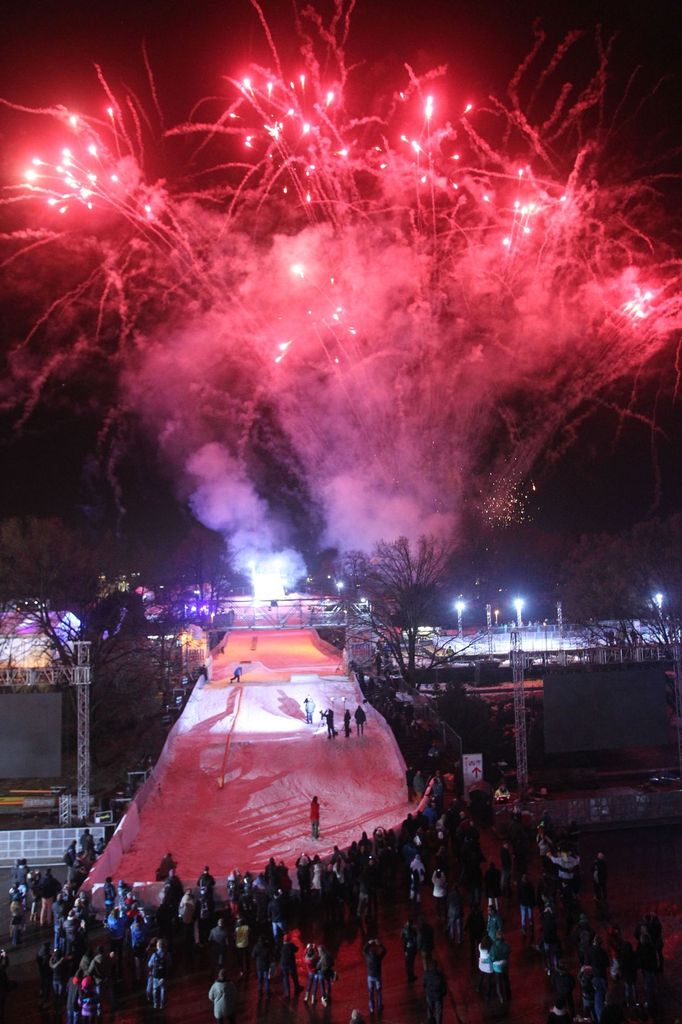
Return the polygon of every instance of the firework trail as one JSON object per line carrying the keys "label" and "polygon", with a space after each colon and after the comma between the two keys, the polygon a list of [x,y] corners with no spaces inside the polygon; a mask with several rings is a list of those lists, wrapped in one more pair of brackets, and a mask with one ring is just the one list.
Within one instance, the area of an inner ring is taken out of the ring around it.
{"label": "firework trail", "polygon": [[[153,122],[132,94],[119,100],[97,69],[106,104],[96,117],[55,107],[24,111],[58,123],[66,140],[56,152],[37,155],[3,197],[8,216],[29,209],[21,225],[4,233],[4,269],[15,293],[38,272],[55,293],[9,351],[5,408],[20,394],[20,420],[25,421],[56,379],[103,359],[117,383],[116,403],[143,420],[175,474],[179,491],[205,525],[224,531],[242,557],[324,541],[348,549],[400,534],[454,534],[464,501],[494,523],[522,516],[526,482],[557,455],[596,400],[608,400],[615,386],[642,373],[679,327],[679,265],[663,241],[655,172],[635,169],[630,154],[614,155],[615,122],[606,119],[608,47],[572,32],[553,51],[541,31],[503,98],[478,99],[447,91],[447,69],[419,77],[406,64],[403,82],[368,112],[352,108],[345,56],[353,4],[338,0],[329,23],[307,7],[294,17],[302,59],[293,76],[285,70],[256,0],[273,67],[253,66],[245,76],[226,79],[227,99],[199,102],[186,122],[159,131],[182,155],[182,172],[150,182],[143,171]],[[580,83],[561,79],[567,53],[591,45],[594,70]],[[162,108],[145,54],[156,118]],[[111,409],[102,432],[114,430]]]}

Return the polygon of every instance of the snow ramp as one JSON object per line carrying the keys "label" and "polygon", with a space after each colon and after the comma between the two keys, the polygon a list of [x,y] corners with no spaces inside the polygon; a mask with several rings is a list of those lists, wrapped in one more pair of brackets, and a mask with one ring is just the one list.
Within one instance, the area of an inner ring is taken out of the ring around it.
{"label": "snow ramp", "polygon": [[[183,881],[193,885],[207,863],[220,881],[234,868],[259,872],[271,855],[292,867],[302,850],[325,857],[335,845],[347,846],[364,831],[398,826],[409,810],[404,781],[404,761],[392,733],[382,716],[367,704],[364,735],[358,736],[353,720],[351,737],[344,737],[343,718],[346,707],[353,714],[363,697],[354,679],[342,674],[339,652],[319,638],[314,630],[277,630],[233,632],[213,661],[211,683],[195,689],[181,717],[171,731],[151,777],[142,788],[90,876],[89,884],[102,883],[108,874],[146,888],[152,884],[161,858],[171,851]],[[309,803],[316,794],[321,806],[320,840],[310,838]],[[330,739],[320,711],[333,707],[338,735]],[[307,723],[302,702],[308,697],[316,704],[312,724]],[[240,684],[229,682],[237,663],[243,666]]]}

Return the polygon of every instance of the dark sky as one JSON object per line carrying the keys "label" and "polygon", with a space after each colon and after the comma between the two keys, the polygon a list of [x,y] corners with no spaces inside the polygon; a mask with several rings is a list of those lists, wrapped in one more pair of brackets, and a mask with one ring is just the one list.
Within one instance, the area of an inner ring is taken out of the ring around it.
{"label": "dark sky", "polygon": [[[0,47],[0,95],[20,104],[45,105],[58,102],[88,109],[101,102],[91,65],[100,63],[114,86],[145,90],[141,43],[146,43],[169,123],[185,117],[194,101],[203,95],[224,91],[220,76],[237,72],[252,60],[270,62],[255,12],[245,0],[135,0],[131,2],[9,0],[3,7]],[[652,86],[659,78],[678,73],[682,32],[678,4],[629,0],[560,3],[553,0],[413,0],[359,0],[348,50],[348,63],[360,58],[397,67],[408,59],[418,73],[447,60],[475,95],[501,91],[532,41],[532,23],[537,16],[558,40],[567,28],[603,27],[619,36],[612,67],[626,82],[627,69],[642,65],[642,81]],[[682,507],[682,422],[679,409],[667,394],[657,394],[674,372],[672,363],[661,363],[637,409],[655,413],[660,429],[652,446],[652,431],[641,421],[627,422],[620,432],[614,413],[597,409],[584,423],[577,443],[556,467],[550,469],[530,507],[534,529],[573,537],[583,531],[620,529],[652,513],[665,514]],[[38,409],[17,437],[12,414],[0,419],[1,517],[11,514],[59,514],[69,518],[84,508],[101,511],[101,522],[111,521],[112,498],[101,465],[94,456],[101,417],[76,380],[51,409]],[[130,424],[131,455],[119,468],[127,510],[126,529],[132,533],[154,530],[162,519],[170,531],[184,518],[174,505],[172,487],[155,461],[155,451]],[[1,175],[10,181],[34,130],[31,120],[2,116],[0,122]],[[287,38],[290,4],[262,2],[277,39]],[[664,131],[666,118],[679,126],[679,107],[655,113],[651,131]],[[5,323],[13,324],[17,310],[4,309]]]}

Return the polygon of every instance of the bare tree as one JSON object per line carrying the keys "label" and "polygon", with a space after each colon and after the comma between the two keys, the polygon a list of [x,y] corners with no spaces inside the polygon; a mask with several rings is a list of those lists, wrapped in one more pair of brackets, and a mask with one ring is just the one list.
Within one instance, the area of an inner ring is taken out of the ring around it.
{"label": "bare tree", "polygon": [[366,591],[366,600],[355,605],[358,620],[370,629],[398,667],[403,678],[413,686],[416,680],[418,659],[423,670],[450,659],[442,643],[431,643],[428,647],[420,646],[420,632],[424,627],[433,626],[438,617],[442,589],[448,577],[450,550],[432,536],[422,536],[414,546],[403,536],[392,542],[379,542],[368,564],[363,586]]}
{"label": "bare tree", "polygon": [[74,642],[84,640],[90,642],[92,671],[91,704],[93,754],[97,756],[98,740],[106,738],[115,729],[140,727],[145,716],[156,711],[157,672],[156,665],[158,642],[150,633],[139,594],[108,585],[108,581],[119,578],[111,548],[105,539],[93,540],[79,535],[58,520],[12,519],[0,522],[0,606],[18,611],[24,620],[30,622],[54,658],[64,666],[71,667],[75,660]]}
{"label": "bare tree", "polygon": [[669,643],[679,640],[682,635],[682,514],[667,519],[644,522],[621,534],[584,537],[575,548],[565,569],[562,590],[565,614],[583,628],[588,639],[597,643],[613,642],[623,645],[644,643]]}

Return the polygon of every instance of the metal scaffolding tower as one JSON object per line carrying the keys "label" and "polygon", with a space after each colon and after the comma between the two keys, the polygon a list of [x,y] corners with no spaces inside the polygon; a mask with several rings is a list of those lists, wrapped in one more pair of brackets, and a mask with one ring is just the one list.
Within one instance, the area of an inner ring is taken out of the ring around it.
{"label": "metal scaffolding tower", "polygon": [[490,657],[492,657],[494,648],[494,642],[492,626],[492,604],[486,604],[486,624],[488,639],[488,653]]}
{"label": "metal scaffolding tower", "polygon": [[527,737],[525,703],[524,682],[524,655],[520,645],[520,632],[514,629],[511,634],[511,657],[513,688],[513,697],[515,732],[517,786],[520,799],[524,799],[527,793],[528,783]]}
{"label": "metal scaffolding tower", "polygon": [[672,645],[672,649],[674,665],[675,710],[676,732],[677,738],[678,760],[678,768],[680,776],[680,780],[682,783],[682,645],[678,642]]}
{"label": "metal scaffolding tower", "polygon": [[90,808],[90,684],[91,680],[90,659],[90,642],[78,642],[74,645],[76,650],[76,664],[73,669],[72,683],[76,686],[77,703],[77,815],[80,821],[88,820]]}

